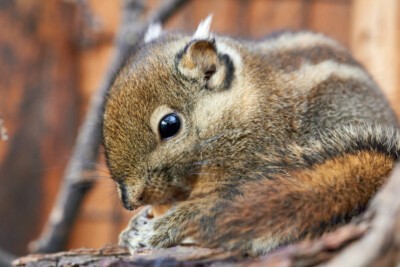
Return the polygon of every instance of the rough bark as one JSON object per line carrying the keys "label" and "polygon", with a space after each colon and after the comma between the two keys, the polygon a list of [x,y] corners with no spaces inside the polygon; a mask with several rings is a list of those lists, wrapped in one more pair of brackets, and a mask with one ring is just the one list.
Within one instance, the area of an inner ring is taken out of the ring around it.
{"label": "rough bark", "polygon": [[131,256],[124,248],[110,246],[99,250],[89,249],[84,249],[74,250],[67,252],[62,252],[54,254],[40,255],[31,255],[14,261],[14,266],[47,266],[51,265],[56,266],[152,266],[156,265],[161,266],[192,266],[196,263],[196,266],[203,266],[213,261],[226,261],[231,255],[221,250],[214,250],[202,248],[188,247],[177,247],[152,251],[148,250],[139,250],[135,256]]}
{"label": "rough bark", "polygon": [[305,241],[274,252],[258,259],[251,259],[232,254],[219,249],[209,249],[197,247],[189,247],[179,246],[166,249],[152,250],[143,249],[138,251],[136,255],[130,256],[125,249],[117,247],[107,247],[101,250],[87,249],[83,249],[75,250],[53,254],[41,255],[31,255],[14,261],[14,266],[48,266],[52,264],[59,266],[70,266],[78,264],[81,266],[188,266],[209,266],[217,264],[239,266],[315,266],[328,261],[333,258],[345,248],[360,238],[365,232],[365,226],[357,226],[351,225],[345,227],[318,240],[310,241]]}

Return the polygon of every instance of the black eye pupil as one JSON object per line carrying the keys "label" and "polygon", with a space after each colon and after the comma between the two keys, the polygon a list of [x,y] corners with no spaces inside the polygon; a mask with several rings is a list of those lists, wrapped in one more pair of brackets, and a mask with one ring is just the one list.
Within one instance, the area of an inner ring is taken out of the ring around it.
{"label": "black eye pupil", "polygon": [[162,118],[159,124],[159,131],[161,138],[162,139],[166,139],[175,135],[179,131],[181,124],[180,120],[177,114],[173,113],[169,114],[168,114]]}

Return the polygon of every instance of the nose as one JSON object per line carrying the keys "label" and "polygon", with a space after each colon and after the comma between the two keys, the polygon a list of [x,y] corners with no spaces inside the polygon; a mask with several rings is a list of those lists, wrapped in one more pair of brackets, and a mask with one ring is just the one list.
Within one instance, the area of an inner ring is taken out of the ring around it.
{"label": "nose", "polygon": [[132,197],[128,192],[127,188],[123,182],[119,182],[121,183],[118,183],[118,187],[120,194],[120,199],[123,205],[126,209],[131,210],[135,209],[137,207],[142,205],[144,200],[144,192],[140,192],[137,197]]}
{"label": "nose", "polygon": [[118,185],[120,193],[120,198],[122,203],[125,208],[129,210],[133,210],[134,208],[132,204],[133,203],[130,203],[126,187],[123,183],[121,183]]}

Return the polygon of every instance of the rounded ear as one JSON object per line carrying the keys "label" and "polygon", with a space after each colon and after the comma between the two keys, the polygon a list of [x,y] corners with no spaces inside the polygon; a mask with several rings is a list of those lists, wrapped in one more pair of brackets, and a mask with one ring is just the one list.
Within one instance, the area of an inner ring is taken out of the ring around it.
{"label": "rounded ear", "polygon": [[227,87],[225,80],[232,68],[232,62],[227,55],[220,55],[218,54],[214,39],[206,39],[202,40],[192,40],[178,56],[178,68],[181,73],[188,78],[197,80],[205,83],[205,86],[210,89],[214,89],[218,87]]}
{"label": "rounded ear", "polygon": [[181,56],[179,64],[179,68],[183,74],[191,78],[202,78],[208,80],[215,73],[218,62],[218,57],[214,42],[213,40],[195,40],[188,44],[185,48]]}

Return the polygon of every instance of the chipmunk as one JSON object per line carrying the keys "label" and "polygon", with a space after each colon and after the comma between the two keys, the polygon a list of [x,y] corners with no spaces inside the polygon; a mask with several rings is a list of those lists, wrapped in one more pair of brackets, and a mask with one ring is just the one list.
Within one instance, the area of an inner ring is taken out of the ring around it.
{"label": "chipmunk", "polygon": [[400,153],[400,136],[396,117],[379,88],[363,67],[337,42],[320,34],[308,32],[281,32],[256,42],[236,39],[209,33],[211,17],[201,22],[193,35],[163,32],[159,26],[150,27],[144,41],[127,61],[116,77],[106,101],[103,124],[103,135],[108,167],[116,183],[121,201],[126,208],[131,210],[143,205],[167,205],[168,210],[160,216],[153,216],[150,206],[146,206],[121,235],[120,243],[133,250],[142,247],[158,248],[178,245],[190,238],[202,247],[219,247],[252,255],[261,255],[271,250],[303,239],[317,237],[349,221],[364,210],[370,200],[389,175]]}

